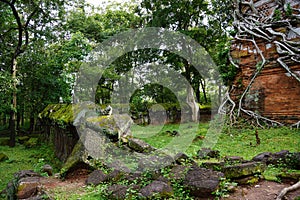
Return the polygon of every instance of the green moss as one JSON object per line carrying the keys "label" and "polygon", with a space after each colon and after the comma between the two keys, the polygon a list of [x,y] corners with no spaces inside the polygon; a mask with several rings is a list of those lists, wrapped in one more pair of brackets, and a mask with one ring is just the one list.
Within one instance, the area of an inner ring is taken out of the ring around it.
{"label": "green moss", "polygon": [[3,153],[0,153],[0,162],[4,161],[9,159],[7,155]]}
{"label": "green moss", "polygon": [[28,136],[21,136],[23,137],[18,137],[18,142],[21,144],[23,144],[29,140],[31,138]]}
{"label": "green moss", "polygon": [[32,148],[37,146],[38,144],[39,146],[39,138],[31,138],[26,142],[25,141],[24,146],[27,148]]}
{"label": "green moss", "polygon": [[65,178],[67,174],[78,166],[83,164],[84,162],[83,157],[84,157],[86,153],[85,148],[82,142],[77,142],[77,144],[75,145],[71,154],[68,158],[64,165],[60,171],[60,174],[62,178]]}
{"label": "green moss", "polygon": [[[93,126],[91,127],[95,130],[102,131],[106,134],[113,135],[118,135],[118,127],[115,120],[112,116],[99,116],[97,117],[88,118],[87,120],[88,124],[88,126]],[[100,129],[102,130],[99,130]]]}
{"label": "green moss", "polygon": [[78,106],[70,104],[50,104],[40,113],[39,117],[42,118],[47,118],[56,122],[60,124],[62,123],[69,124],[73,122],[75,114],[77,114],[79,111]]}
{"label": "green moss", "polygon": [[[8,182],[13,181],[11,180],[15,181],[13,174],[21,170],[32,170],[40,158],[44,158],[47,163],[51,165],[56,173],[61,166],[61,164],[54,154],[53,147],[43,144],[35,148],[26,148],[22,145],[18,144],[13,148],[6,146],[0,146],[0,152],[2,152],[8,156],[9,160],[0,163],[1,168],[0,173],[0,191],[6,188]],[[10,193],[11,195],[16,192],[12,191]]]}

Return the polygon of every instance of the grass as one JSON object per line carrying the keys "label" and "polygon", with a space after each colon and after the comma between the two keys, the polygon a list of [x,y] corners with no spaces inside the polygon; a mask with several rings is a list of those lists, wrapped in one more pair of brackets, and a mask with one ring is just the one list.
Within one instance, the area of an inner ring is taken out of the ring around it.
{"label": "grass", "polygon": [[57,171],[60,164],[58,160],[54,156],[54,152],[53,154],[52,148],[46,145],[42,145],[38,147],[27,149],[22,145],[17,144],[13,149],[7,146],[0,146],[0,151],[8,156],[10,160],[0,162],[0,191],[6,188],[8,182],[13,179],[13,174],[21,170],[34,170],[36,166],[39,161],[39,159],[43,158],[45,162],[51,164],[54,169],[54,172]]}
{"label": "grass", "polygon": [[[285,128],[257,129],[261,144],[256,146],[255,129],[250,129],[227,128],[219,137],[217,142],[213,149],[220,151],[221,157],[228,156],[240,156],[247,160],[251,159],[256,155],[263,152],[277,152],[283,150],[288,150],[291,152],[300,152],[300,130]],[[207,131],[209,127],[209,123],[192,124],[194,123],[187,123],[180,126],[177,124],[171,124],[163,126],[133,126],[131,130],[134,137],[139,138],[157,148],[164,149],[183,149],[186,154],[194,158],[197,156],[197,152],[202,146]],[[29,169],[34,169],[40,158],[43,158],[52,165],[57,162],[53,157],[53,152],[48,146],[44,145],[30,149],[26,149],[22,145],[18,145],[14,148],[10,148],[6,146],[0,146],[0,151],[8,155],[9,161],[0,162],[0,191],[6,187],[8,181],[12,179],[14,173],[20,170]],[[98,199],[105,198],[105,193],[104,189],[108,185],[100,185],[96,187],[88,186],[72,193],[68,192],[67,189],[59,188],[55,189],[54,193],[55,199]],[[270,166],[266,171],[264,175],[268,180],[278,181],[276,175],[282,172],[281,168]],[[174,131],[179,132],[180,136],[173,136],[170,134]]]}
{"label": "grass", "polygon": [[251,159],[256,155],[263,152],[278,152],[282,150],[288,150],[291,152],[300,152],[300,130],[291,129],[284,127],[282,128],[258,129],[258,133],[260,140],[260,145],[256,145],[255,130],[251,129],[232,129],[229,133],[221,135],[216,146],[213,148],[220,151],[222,156],[241,156],[245,159]]}
{"label": "grass", "polygon": [[[240,156],[246,159],[251,159],[256,155],[263,152],[278,152],[282,150],[288,150],[292,152],[296,152],[300,151],[300,130],[285,128],[257,129],[260,140],[260,145],[256,145],[255,129],[239,129],[231,128],[229,132],[221,134],[216,145],[212,148],[220,151],[221,156]],[[162,148],[168,145],[172,140],[176,140],[176,136],[175,138],[166,133],[169,131],[178,130],[178,125],[174,125],[159,126],[147,126],[145,127],[135,126],[132,130],[134,137],[138,137],[156,148]],[[192,134],[194,138],[199,138],[190,143],[184,144],[186,145],[186,149],[185,153],[192,157],[196,156],[197,152],[203,144],[203,139],[209,127],[208,123],[193,124],[189,123],[188,124],[184,124],[182,129],[188,132],[193,131]],[[180,136],[178,140],[182,140]]]}

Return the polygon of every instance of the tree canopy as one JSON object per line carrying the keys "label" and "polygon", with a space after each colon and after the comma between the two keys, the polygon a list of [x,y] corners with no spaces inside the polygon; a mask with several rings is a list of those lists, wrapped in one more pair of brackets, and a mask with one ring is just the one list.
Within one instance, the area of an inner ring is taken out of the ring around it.
{"label": "tree canopy", "polygon": [[[14,146],[15,134],[25,120],[30,121],[30,130],[33,131],[38,114],[48,103],[58,103],[60,99],[69,104],[74,100],[72,96],[77,72],[82,62],[86,57],[97,45],[115,35],[128,30],[149,27],[158,27],[183,33],[196,41],[208,51],[218,66],[225,84],[229,84],[234,74],[234,68],[228,68],[228,47],[232,23],[231,10],[232,3],[228,0],[216,1],[197,0],[177,1],[144,0],[139,3],[119,5],[112,5],[105,8],[95,8],[89,5],[83,0],[65,1],[61,0],[31,1],[0,0],[0,92],[0,107],[2,122],[6,125],[9,118],[11,133],[11,146]],[[143,49],[129,52],[118,58],[108,67],[99,81],[99,86],[96,93],[96,103],[111,103],[111,96],[115,86],[124,74],[132,73],[132,78],[136,72],[130,71],[139,65],[150,63],[160,63],[175,70],[187,79],[195,93],[196,98],[191,98],[188,103],[193,104],[197,102],[205,104],[209,102],[207,91],[206,81],[189,62],[179,56],[165,50],[157,49]],[[160,103],[177,102],[173,93],[168,89],[156,84],[146,84],[134,93],[131,102],[137,104],[151,100]],[[195,96],[188,87],[190,97]]]}

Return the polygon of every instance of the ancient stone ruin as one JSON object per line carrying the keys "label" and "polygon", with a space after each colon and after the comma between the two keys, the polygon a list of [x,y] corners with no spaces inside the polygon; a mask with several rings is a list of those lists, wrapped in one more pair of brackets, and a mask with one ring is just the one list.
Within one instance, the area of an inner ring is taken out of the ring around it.
{"label": "ancient stone ruin", "polygon": [[236,76],[232,87],[228,99],[232,107],[230,114],[232,121],[237,116],[244,115],[252,117],[259,123],[263,122],[270,125],[284,125],[291,124],[299,127],[300,117],[300,22],[300,0],[235,0],[235,16],[234,23],[237,33],[232,44],[230,54],[230,62],[238,68],[238,72]]}

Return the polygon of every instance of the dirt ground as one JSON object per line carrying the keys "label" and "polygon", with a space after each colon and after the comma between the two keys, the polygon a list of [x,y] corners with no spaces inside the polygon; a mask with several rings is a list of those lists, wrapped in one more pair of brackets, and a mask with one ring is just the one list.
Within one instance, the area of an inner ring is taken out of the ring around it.
{"label": "dirt ground", "polygon": [[[235,192],[228,197],[223,199],[226,200],[274,200],[282,189],[286,187],[288,187],[294,184],[295,182],[278,183],[276,182],[266,181],[262,181],[252,186],[238,186]],[[300,196],[300,190],[296,190],[287,194],[285,197],[286,200],[294,200],[295,198]]]}
{"label": "dirt ground", "polygon": [[[254,185],[240,186],[236,188],[235,192],[231,193],[229,197],[223,198],[223,200],[274,200],[282,189],[290,186],[296,183],[291,181],[286,181],[282,183],[267,181],[263,180]],[[57,178],[46,178],[42,180],[43,187],[47,192],[50,196],[54,197],[54,195],[59,193],[60,191],[65,192],[67,191],[70,195],[71,193],[84,194],[85,192],[85,181],[88,175],[85,171],[75,173],[73,174],[63,181]],[[297,197],[300,197],[300,189],[289,193],[285,196],[285,200],[293,200]],[[201,198],[201,200],[206,200],[206,198]]]}
{"label": "dirt ground", "polygon": [[65,180],[62,180],[58,178],[53,177],[43,178],[41,181],[42,187],[45,192],[52,198],[54,199],[57,194],[62,193],[68,193],[65,195],[72,194],[77,194],[81,195],[85,193],[85,189],[86,185],[85,182],[88,177],[88,171],[86,170],[80,170],[82,171],[77,171],[76,173],[68,175]]}

